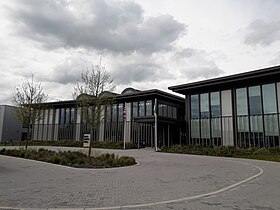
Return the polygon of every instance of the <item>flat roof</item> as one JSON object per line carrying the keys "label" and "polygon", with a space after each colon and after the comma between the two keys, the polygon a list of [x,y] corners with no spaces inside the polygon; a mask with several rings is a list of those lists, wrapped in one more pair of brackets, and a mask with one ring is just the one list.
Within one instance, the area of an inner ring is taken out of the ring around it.
{"label": "flat roof", "polygon": [[184,94],[201,92],[207,90],[213,90],[226,89],[234,87],[253,85],[261,84],[277,80],[279,81],[280,79],[280,65],[271,67],[255,70],[243,73],[236,74],[212,79],[204,80],[196,82],[190,83],[168,87],[168,89],[178,93]]}
{"label": "flat roof", "polygon": [[[126,101],[137,100],[144,97],[158,97],[162,99],[168,99],[174,102],[184,103],[184,98],[179,96],[156,89],[149,89],[151,90],[139,91],[135,92],[126,94],[119,94],[115,95],[116,100]],[[76,100],[66,100],[62,101],[47,102],[44,104],[49,104],[55,106],[71,106],[74,104],[76,104]]]}

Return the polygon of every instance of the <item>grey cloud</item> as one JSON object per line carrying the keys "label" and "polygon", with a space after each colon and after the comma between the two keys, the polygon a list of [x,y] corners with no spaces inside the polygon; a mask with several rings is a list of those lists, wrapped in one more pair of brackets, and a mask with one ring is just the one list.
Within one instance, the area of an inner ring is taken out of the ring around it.
{"label": "grey cloud", "polygon": [[140,5],[129,1],[107,1],[103,0],[85,1],[68,1],[64,0],[58,1],[40,1],[36,0],[22,1],[18,1],[18,8],[9,10],[18,30],[16,34],[41,42],[46,48],[76,48],[81,47],[91,49],[125,53],[135,51],[146,52],[150,53],[165,50],[171,49],[174,42],[182,35],[186,32],[186,25],[178,22],[170,15],[163,15],[155,17],[143,18],[144,12]]}
{"label": "grey cloud", "polygon": [[203,78],[204,79],[213,78],[218,76],[222,74],[224,72],[215,64],[211,65],[203,66],[192,67],[185,69],[184,73],[188,78],[193,79]]}
{"label": "grey cloud", "polygon": [[175,58],[180,59],[184,58],[188,58],[194,55],[197,51],[194,49],[190,48],[186,48],[180,51],[176,51],[174,55]]}
{"label": "grey cloud", "polygon": [[256,20],[253,22],[246,28],[247,34],[244,40],[245,43],[249,45],[255,45],[259,44],[265,46],[269,45],[276,41],[279,41],[280,39],[280,21],[271,22],[269,23],[265,22],[262,20]]}
{"label": "grey cloud", "polygon": [[79,78],[81,77],[81,73],[92,67],[92,64],[80,58],[67,58],[63,63],[58,65],[47,75],[42,75],[42,73],[39,77],[40,80],[44,81],[53,82],[65,85],[71,83],[69,84],[73,84],[76,83]]}
{"label": "grey cloud", "polygon": [[223,72],[218,66],[215,62],[217,52],[214,52],[214,58],[213,56],[213,52],[208,52],[204,50],[198,49],[188,48],[184,48],[186,49],[181,49],[174,52],[173,56],[174,60],[178,63],[180,63],[180,67],[179,71],[181,74],[189,79],[196,79],[200,78],[204,79],[209,78],[216,77],[222,74]]}
{"label": "grey cloud", "polygon": [[158,81],[169,78],[172,78],[172,75],[165,69],[161,66],[153,63],[134,63],[127,65],[121,66],[115,71],[113,73],[114,82],[116,82],[116,84],[129,84],[133,82],[141,82]]}

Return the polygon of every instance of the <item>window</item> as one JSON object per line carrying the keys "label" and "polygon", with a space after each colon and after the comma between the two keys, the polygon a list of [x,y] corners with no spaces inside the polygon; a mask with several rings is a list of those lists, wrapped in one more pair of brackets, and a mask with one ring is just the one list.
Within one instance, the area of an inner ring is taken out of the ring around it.
{"label": "window", "polygon": [[70,120],[70,108],[66,108],[65,119],[65,124],[69,124]]}
{"label": "window", "polygon": [[123,108],[123,104],[118,104],[118,118],[119,122],[122,122],[123,120],[123,113],[124,115]]}
{"label": "window", "polygon": [[172,118],[177,119],[177,108],[176,107],[172,107],[173,111],[172,114]]}
{"label": "window", "polygon": [[172,106],[168,106],[168,117],[171,118],[172,118]]}
{"label": "window", "polygon": [[238,88],[240,89],[236,89],[236,99],[237,111],[237,115],[240,116],[244,115],[248,115],[248,111],[247,98],[247,92],[246,88]]}
{"label": "window", "polygon": [[199,118],[199,100],[198,95],[191,95],[191,118],[194,119]]}
{"label": "window", "polygon": [[158,104],[158,114],[159,116],[163,116],[163,105],[162,104]]}
{"label": "window", "polygon": [[106,107],[106,122],[111,122],[111,107],[112,106],[108,105]]}
{"label": "window", "polygon": [[71,108],[71,114],[70,119],[70,123],[75,123],[75,115],[76,113],[75,108]]}
{"label": "window", "polygon": [[146,116],[152,116],[152,100],[147,100],[146,103]]}
{"label": "window", "polygon": [[204,93],[206,94],[201,94],[200,97],[200,107],[201,111],[200,109],[201,118],[209,118],[209,102],[208,93]]}
{"label": "window", "polygon": [[138,102],[133,102],[133,117],[137,117],[138,115]]}
{"label": "window", "polygon": [[66,109],[62,108],[60,110],[60,119],[59,123],[62,124],[66,123],[65,122],[65,110]]}
{"label": "window", "polygon": [[275,84],[267,84],[262,86],[263,100],[263,104],[264,114],[266,114],[277,113],[276,94],[275,88]]}
{"label": "window", "polygon": [[117,122],[117,104],[113,104],[112,109],[112,122]]}
{"label": "window", "polygon": [[261,97],[260,86],[252,86],[254,87],[249,87],[249,105],[250,115],[257,115],[262,114],[262,110]]}
{"label": "window", "polygon": [[219,92],[213,92],[210,94],[211,104],[211,117],[213,118],[220,117],[220,96]]}
{"label": "window", "polygon": [[139,115],[140,117],[145,116],[145,101],[140,101],[139,104]]}

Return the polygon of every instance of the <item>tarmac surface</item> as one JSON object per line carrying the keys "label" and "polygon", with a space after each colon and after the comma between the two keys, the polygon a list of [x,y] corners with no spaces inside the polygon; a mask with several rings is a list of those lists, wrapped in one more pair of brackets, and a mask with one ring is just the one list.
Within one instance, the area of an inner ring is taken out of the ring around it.
{"label": "tarmac surface", "polygon": [[[150,149],[132,150],[112,150],[96,149],[94,153],[102,153],[107,152],[136,157],[138,165],[120,168],[108,169],[78,169],[29,160],[4,156],[0,156],[0,209],[31,209],[73,208],[80,209],[211,209],[263,209],[272,210],[280,209],[280,163],[252,160],[201,156],[177,154],[157,153]],[[54,150],[79,150],[82,148],[43,147]]]}

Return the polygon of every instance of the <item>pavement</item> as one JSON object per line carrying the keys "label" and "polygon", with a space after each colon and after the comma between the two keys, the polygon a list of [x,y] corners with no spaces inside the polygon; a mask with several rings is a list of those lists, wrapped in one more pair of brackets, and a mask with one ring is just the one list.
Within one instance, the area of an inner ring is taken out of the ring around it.
{"label": "pavement", "polygon": [[[136,157],[138,165],[120,168],[108,169],[78,169],[12,157],[0,156],[0,209],[8,209],[12,208],[19,209],[67,209],[71,208],[82,209],[208,209],[212,210],[223,209],[263,209],[272,210],[280,209],[280,164],[275,162],[227,158],[201,156],[178,154],[156,153],[150,149],[132,150],[113,150],[95,149],[95,153],[102,153],[107,152]],[[54,150],[81,150],[81,148],[45,147]]]}

